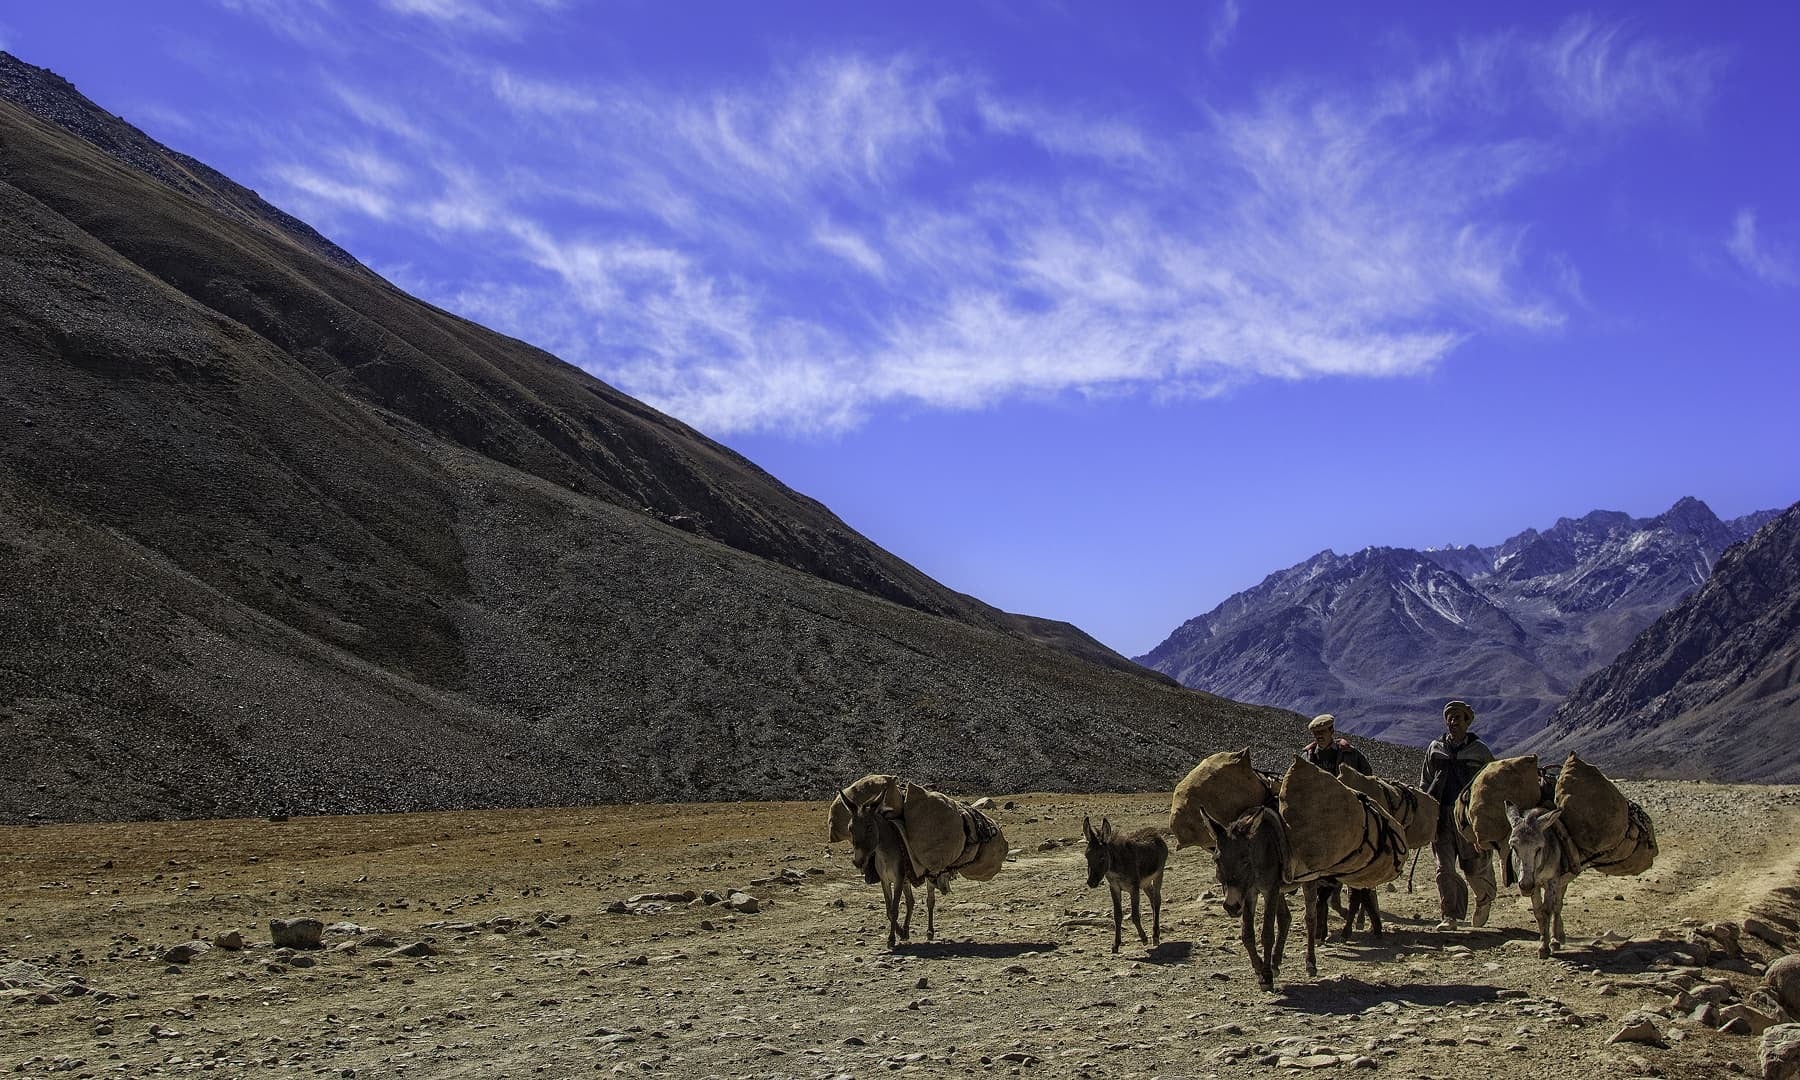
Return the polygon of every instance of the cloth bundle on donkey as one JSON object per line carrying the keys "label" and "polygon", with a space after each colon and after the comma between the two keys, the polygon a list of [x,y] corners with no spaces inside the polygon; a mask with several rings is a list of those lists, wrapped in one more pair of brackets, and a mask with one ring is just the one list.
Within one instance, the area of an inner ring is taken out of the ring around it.
{"label": "cloth bundle on donkey", "polygon": [[1521,811],[1549,803],[1543,788],[1543,780],[1535,754],[1492,761],[1486,765],[1459,797],[1455,810],[1455,822],[1464,837],[1482,849],[1494,848],[1505,854],[1512,827],[1505,809],[1509,801]]}
{"label": "cloth bundle on donkey", "polygon": [[1216,849],[1217,842],[1206,816],[1224,823],[1232,822],[1249,809],[1274,803],[1275,793],[1267,779],[1251,766],[1249,748],[1236,752],[1220,752],[1204,758],[1176,787],[1171,800],[1170,829],[1176,839],[1177,849],[1192,845]]}
{"label": "cloth bundle on donkey", "polygon": [[1352,789],[1296,754],[1279,787],[1279,814],[1287,829],[1289,845],[1288,881],[1297,884],[1328,878],[1352,889],[1371,888],[1395,879],[1404,867],[1407,847],[1403,830],[1373,798]]}
{"label": "cloth bundle on donkey", "polygon": [[1429,848],[1433,840],[1440,811],[1438,801],[1418,788],[1364,774],[1348,764],[1339,765],[1337,779],[1346,786],[1368,796],[1382,806],[1401,828],[1408,850]]}
{"label": "cloth bundle on donkey", "polygon": [[1625,797],[1605,774],[1571,751],[1555,784],[1555,802],[1562,810],[1561,823],[1579,853],[1581,867],[1616,876],[1638,875],[1651,866],[1658,852],[1653,824],[1642,808]]}
{"label": "cloth bundle on donkey", "polygon": [[[909,876],[916,883],[928,877],[943,878],[956,873],[980,882],[991,879],[1003,865],[1008,848],[1000,827],[984,814],[944,794],[928,790],[924,786],[884,774],[870,774],[852,784],[845,793],[860,804],[879,796],[885,809],[898,813],[897,823],[913,869]],[[829,818],[830,842],[849,839],[849,813],[841,798],[832,801]]]}

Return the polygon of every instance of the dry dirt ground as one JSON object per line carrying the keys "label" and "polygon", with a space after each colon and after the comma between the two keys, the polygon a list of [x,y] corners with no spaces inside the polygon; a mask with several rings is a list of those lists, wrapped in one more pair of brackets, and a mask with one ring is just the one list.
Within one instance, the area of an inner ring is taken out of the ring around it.
{"label": "dry dirt ground", "polygon": [[[1084,812],[1131,826],[1166,822],[1166,795],[1016,795],[996,814],[1017,854],[991,883],[958,882],[938,906],[938,940],[924,943],[922,896],[912,945],[887,951],[878,889],[854,878],[845,849],[826,849],[823,804],[748,803],[258,820],[0,828],[0,979],[36,973],[48,989],[0,990],[0,1073],[117,1076],[182,1074],[419,1077],[979,1075],[1276,1076],[1313,1066],[1404,1077],[1714,1076],[1756,1069],[1756,1038],[1710,1030],[1669,1005],[1674,991],[1712,981],[1748,995],[1756,975],[1669,962],[1694,925],[1758,914],[1792,947],[1800,886],[1800,789],[1647,782],[1622,785],[1655,816],[1663,850],[1653,870],[1632,880],[1583,875],[1570,888],[1568,949],[1539,961],[1524,900],[1503,894],[1488,930],[1438,933],[1428,852],[1417,869],[1417,891],[1383,891],[1387,937],[1324,947],[1317,979],[1305,977],[1296,934],[1274,994],[1257,989],[1228,918],[1203,892],[1215,885],[1210,857],[1193,848],[1171,856],[1162,947],[1112,950],[1108,894],[1085,889],[1079,822]],[[609,914],[608,906],[639,893],[744,889],[762,901],[754,914],[676,901],[657,913]],[[320,951],[282,954],[269,942],[268,919],[312,916],[334,926]],[[1656,1008],[1663,1045],[1608,1044],[1629,1011]],[[170,946],[240,930],[249,947],[206,951],[183,964],[161,959]],[[1745,936],[1748,968],[1784,950]],[[391,955],[423,941],[434,955]]]}

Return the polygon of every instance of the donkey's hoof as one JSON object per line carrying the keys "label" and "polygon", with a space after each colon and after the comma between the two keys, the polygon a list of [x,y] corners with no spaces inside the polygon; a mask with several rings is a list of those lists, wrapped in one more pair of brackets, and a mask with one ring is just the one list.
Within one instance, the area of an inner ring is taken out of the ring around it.
{"label": "donkey's hoof", "polygon": [[1541,959],[1549,959],[1552,954],[1551,948],[1547,945],[1541,945],[1538,950],[1538,957]]}

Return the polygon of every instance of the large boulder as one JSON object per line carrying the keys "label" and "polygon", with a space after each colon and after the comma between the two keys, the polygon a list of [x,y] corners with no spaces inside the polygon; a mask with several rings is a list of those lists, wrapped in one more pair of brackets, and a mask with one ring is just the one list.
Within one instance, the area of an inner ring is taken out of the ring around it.
{"label": "large boulder", "polygon": [[1781,957],[1770,963],[1764,974],[1764,985],[1779,1003],[1790,1019],[1800,1020],[1800,954],[1790,954]]}
{"label": "large boulder", "polygon": [[1761,1077],[1765,1080],[1800,1080],[1800,1024],[1783,1024],[1771,1027],[1764,1031],[1760,1045]]}
{"label": "large boulder", "polygon": [[324,924],[318,919],[304,917],[292,919],[271,919],[269,925],[272,942],[276,947],[298,949],[315,949],[321,947]]}

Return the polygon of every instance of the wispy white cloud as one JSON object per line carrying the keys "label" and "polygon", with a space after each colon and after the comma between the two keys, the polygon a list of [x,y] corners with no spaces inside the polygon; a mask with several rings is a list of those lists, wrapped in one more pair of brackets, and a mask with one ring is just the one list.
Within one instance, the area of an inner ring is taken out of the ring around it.
{"label": "wispy white cloud", "polygon": [[1207,44],[1207,54],[1215,57],[1222,53],[1234,38],[1240,17],[1238,0],[1222,0],[1212,19]]}
{"label": "wispy white cloud", "polygon": [[[287,197],[424,231],[482,268],[420,279],[427,298],[553,348],[616,385],[708,430],[840,430],[891,404],[971,410],[1019,396],[1144,394],[1160,398],[1217,395],[1254,379],[1395,378],[1431,370],[1475,334],[1554,332],[1581,303],[1580,269],[1516,216],[1514,195],[1589,149],[1593,127],[1688,116],[1709,91],[1717,59],[1577,19],[1543,39],[1501,34],[1357,86],[1290,80],[1230,107],[1197,108],[1181,130],[1007,91],[984,76],[906,56],[817,56],[761,78],[697,89],[579,82],[549,73],[452,62],[455,74],[488,95],[493,113],[476,117],[338,82],[328,95],[346,126],[317,138],[309,164],[271,170]],[[1757,244],[1753,214],[1732,247],[1782,263]],[[413,16],[455,19],[449,0]],[[1547,104],[1564,123],[1536,124]]]}
{"label": "wispy white cloud", "polygon": [[1756,210],[1744,207],[1737,214],[1725,245],[1729,253],[1741,268],[1752,276],[1769,285],[1788,287],[1800,285],[1800,272],[1791,252],[1774,248],[1759,235]]}
{"label": "wispy white cloud", "polygon": [[1629,24],[1608,23],[1584,16],[1569,19],[1557,34],[1527,50],[1534,77],[1528,85],[1537,86],[1551,106],[1573,120],[1595,125],[1672,115],[1692,118],[1707,106],[1726,57],[1717,49],[1678,48],[1634,33]]}
{"label": "wispy white cloud", "polygon": [[332,47],[341,36],[336,32],[338,12],[331,0],[215,0],[226,10],[255,18],[277,32],[303,44],[315,47]]}
{"label": "wispy white cloud", "polygon": [[602,105],[597,97],[577,87],[552,80],[524,76],[502,68],[495,71],[491,77],[493,94],[509,107],[522,112],[538,112],[556,114],[577,114],[598,112]]}
{"label": "wispy white cloud", "polygon": [[381,0],[382,7],[396,14],[426,20],[449,30],[484,34],[517,35],[532,15],[562,7],[562,0]]}

